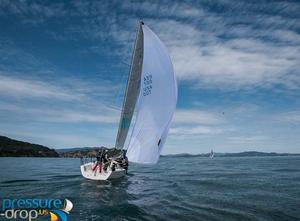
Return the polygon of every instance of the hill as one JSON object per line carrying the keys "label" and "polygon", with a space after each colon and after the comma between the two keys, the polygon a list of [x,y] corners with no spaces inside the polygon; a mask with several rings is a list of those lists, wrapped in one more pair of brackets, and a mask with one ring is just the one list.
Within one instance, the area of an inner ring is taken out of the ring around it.
{"label": "hill", "polygon": [[[214,153],[214,157],[260,157],[277,156],[300,156],[300,154],[296,153],[285,153],[267,152],[249,151],[243,151],[245,152],[231,153]],[[185,153],[183,154],[178,154],[162,155],[165,157],[209,157],[210,155],[210,153],[198,154],[191,154]]]}
{"label": "hill", "polygon": [[[57,149],[58,154],[59,152],[60,157],[68,157],[72,158],[83,157],[89,156],[87,157],[95,157],[99,151],[99,150],[103,149],[107,149],[109,148],[101,147],[77,147],[75,148],[74,148]],[[265,152],[251,151],[244,151],[246,152],[232,153],[214,153],[214,157],[259,157],[276,156],[280,157],[281,156],[300,156],[300,154],[286,153]],[[196,154],[182,153],[180,154],[175,154],[161,155],[161,157],[209,157],[211,153]]]}
{"label": "hill", "polygon": [[99,153],[99,151],[106,150],[109,157],[110,156],[114,156],[120,154],[125,151],[126,153],[126,150],[122,150],[114,148],[107,148],[102,146],[100,147],[92,147],[76,148],[64,149],[58,150],[60,157],[74,158],[87,157],[96,157]]}
{"label": "hill", "polygon": [[57,150],[60,156],[61,157],[74,158],[87,157],[85,156],[92,157],[96,157],[100,149],[101,148],[93,147],[85,147],[81,148],[77,148],[63,149]]}
{"label": "hill", "polygon": [[0,157],[59,157],[59,154],[53,149],[48,148],[48,147],[36,144],[15,140],[4,136],[0,136]]}

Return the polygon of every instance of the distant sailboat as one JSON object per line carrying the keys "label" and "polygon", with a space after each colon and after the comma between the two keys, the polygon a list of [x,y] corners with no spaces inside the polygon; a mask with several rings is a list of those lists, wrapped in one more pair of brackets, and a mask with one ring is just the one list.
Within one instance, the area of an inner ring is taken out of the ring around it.
{"label": "distant sailboat", "polygon": [[209,156],[211,159],[214,158],[214,153],[212,149],[211,152]]}
{"label": "distant sailboat", "polygon": [[[155,164],[159,159],[160,154],[165,143],[177,101],[177,84],[173,69],[172,63],[166,47],[156,35],[151,30],[151,29],[142,22],[140,22],[138,28],[128,80],[123,105],[115,146],[119,150],[123,149],[127,138],[129,139],[126,156],[130,162],[145,164]],[[81,164],[81,169],[82,175],[86,178],[96,180],[104,180],[122,177],[125,173],[125,169],[118,165],[113,168],[109,167],[106,171],[94,170],[95,166],[95,162],[90,162]],[[135,121],[130,137],[128,134],[134,112],[137,112]]]}

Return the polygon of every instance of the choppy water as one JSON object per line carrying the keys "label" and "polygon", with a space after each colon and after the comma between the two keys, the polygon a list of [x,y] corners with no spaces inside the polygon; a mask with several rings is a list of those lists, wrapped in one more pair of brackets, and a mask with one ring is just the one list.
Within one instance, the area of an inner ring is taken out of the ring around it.
{"label": "choppy water", "polygon": [[69,217],[70,221],[97,220],[101,221],[110,220],[204,220],[211,221],[218,220],[222,221],[273,220],[283,221],[288,220],[295,221],[300,219],[300,157],[217,158],[211,159],[199,157],[162,157],[158,165],[152,166],[144,166],[130,165],[129,175],[123,180],[111,182],[88,181],[81,177],[79,169],[79,159],[19,158],[0,158],[0,198],[69,198],[75,205]]}

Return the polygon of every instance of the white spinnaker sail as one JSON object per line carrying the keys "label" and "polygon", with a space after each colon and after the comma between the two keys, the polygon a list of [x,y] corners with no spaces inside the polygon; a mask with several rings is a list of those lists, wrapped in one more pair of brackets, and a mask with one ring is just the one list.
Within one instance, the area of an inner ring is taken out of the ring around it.
{"label": "white spinnaker sail", "polygon": [[173,69],[173,66],[167,50],[163,43],[160,40],[146,25],[143,25],[144,46],[142,71],[140,91],[136,108],[137,114],[135,123],[127,150],[127,156],[129,161],[139,163],[152,164],[157,163],[162,149],[165,142],[173,115],[176,108],[177,96],[177,84]]}

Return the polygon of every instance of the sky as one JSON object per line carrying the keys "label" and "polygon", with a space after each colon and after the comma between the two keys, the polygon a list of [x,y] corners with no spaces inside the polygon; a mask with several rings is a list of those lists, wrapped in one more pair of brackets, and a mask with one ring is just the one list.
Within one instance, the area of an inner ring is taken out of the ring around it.
{"label": "sky", "polygon": [[216,152],[238,152],[250,150],[273,152],[283,152],[300,153],[300,1],[251,1],[245,0],[165,1],[54,1],[0,0],[0,134],[13,138],[41,144],[54,148],[82,147],[87,146],[114,146],[138,21],[142,19],[159,37],[166,45],[171,55],[178,84],[178,100],[177,107],[163,154],[190,153],[207,153],[212,149]]}

